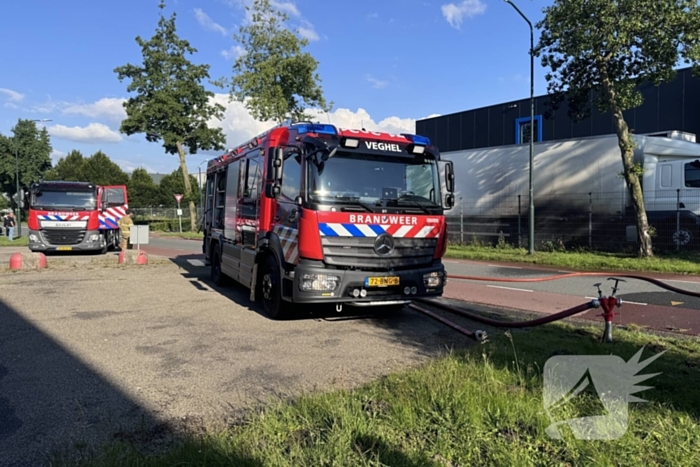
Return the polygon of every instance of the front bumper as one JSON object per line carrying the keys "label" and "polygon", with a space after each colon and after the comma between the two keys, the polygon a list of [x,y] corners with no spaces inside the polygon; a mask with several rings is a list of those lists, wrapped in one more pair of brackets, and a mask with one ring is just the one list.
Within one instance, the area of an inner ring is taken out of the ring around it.
{"label": "front bumper", "polygon": [[[290,275],[284,278],[290,281],[291,294],[285,294],[296,303],[341,303],[363,305],[379,305],[394,302],[398,303],[418,298],[441,296],[446,280],[446,274],[444,266],[440,261],[434,262],[431,266],[418,269],[395,271],[384,271],[380,272],[357,270],[342,270],[325,268],[321,262],[313,262],[302,260]],[[339,277],[335,290],[315,291],[305,291],[300,288],[306,274],[314,274]],[[367,286],[365,280],[370,277],[399,277],[399,285],[377,286]],[[440,277],[439,286],[427,286],[424,281],[424,276],[434,272]],[[365,290],[365,296],[353,296],[353,289]],[[406,288],[411,289],[416,292],[405,293]]]}
{"label": "front bumper", "polygon": [[[31,251],[91,251],[102,250],[105,245],[105,236],[98,230],[86,231],[78,229],[72,230],[51,231],[47,229],[38,231],[34,230],[29,230],[29,242],[28,246]],[[52,237],[53,238],[56,243],[51,242]]]}

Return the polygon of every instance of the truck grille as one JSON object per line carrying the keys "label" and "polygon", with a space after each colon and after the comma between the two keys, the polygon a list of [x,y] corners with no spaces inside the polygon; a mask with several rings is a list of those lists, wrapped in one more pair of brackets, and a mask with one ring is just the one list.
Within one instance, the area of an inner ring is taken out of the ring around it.
{"label": "truck grille", "polygon": [[79,244],[83,241],[85,234],[85,230],[43,230],[42,234],[47,243],[54,245],[74,245]]}
{"label": "truck grille", "polygon": [[395,238],[395,250],[387,257],[380,256],[373,250],[375,238],[369,237],[322,237],[322,244],[325,262],[329,265],[339,267],[353,267],[367,269],[382,269],[415,267],[431,263],[437,243],[437,239],[411,238]]}

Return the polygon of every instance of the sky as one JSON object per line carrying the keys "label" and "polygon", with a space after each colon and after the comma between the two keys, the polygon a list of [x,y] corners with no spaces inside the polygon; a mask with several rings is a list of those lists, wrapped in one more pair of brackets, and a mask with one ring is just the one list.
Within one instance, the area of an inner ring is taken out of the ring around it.
{"label": "sky", "polygon": [[[327,100],[334,102],[334,111],[318,118],[342,128],[362,128],[378,131],[414,133],[416,120],[529,97],[529,27],[515,9],[503,0],[362,0],[321,2],[317,0],[272,0],[273,5],[289,14],[289,26],[310,41],[306,49],[318,60],[322,89]],[[88,0],[25,0],[5,5],[0,20],[0,133],[8,135],[19,119],[51,119],[45,124],[51,136],[53,164],[74,148],[88,156],[101,150],[128,172],[140,166],[152,173],[170,173],[178,167],[178,157],[164,153],[161,143],[148,143],[142,135],[128,136],[119,132],[120,122],[126,115],[121,103],[131,95],[125,91],[130,81],[119,82],[114,68],[129,63],[140,65],[143,59],[135,37],[151,38],[158,24],[160,0],[126,0],[107,2]],[[188,40],[198,53],[187,57],[193,62],[210,64],[210,78],[231,77],[233,63],[241,49],[232,36],[247,20],[244,6],[254,0],[166,0],[165,16],[175,12],[178,35]],[[210,126],[223,128],[230,149],[275,125],[254,120],[241,102],[230,102],[228,90],[204,84],[216,94],[214,99],[227,108],[223,120],[210,122]],[[553,2],[544,0],[513,0],[534,25],[543,17],[542,9]],[[188,170],[195,172],[220,151],[188,155]],[[546,94],[545,70],[535,58],[535,95]]]}

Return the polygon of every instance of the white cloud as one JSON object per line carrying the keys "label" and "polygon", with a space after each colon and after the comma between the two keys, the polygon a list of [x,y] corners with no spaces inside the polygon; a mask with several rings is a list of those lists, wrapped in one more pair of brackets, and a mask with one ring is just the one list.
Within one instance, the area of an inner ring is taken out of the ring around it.
{"label": "white cloud", "polygon": [[70,104],[62,110],[64,114],[82,115],[94,118],[107,118],[115,121],[120,122],[127,117],[123,104],[127,100],[123,98],[103,98],[95,102],[88,104]]}
{"label": "white cloud", "polygon": [[486,5],[479,0],[464,0],[458,4],[453,3],[442,5],[441,9],[444,17],[453,28],[460,29],[460,26],[463,21],[464,17],[471,18],[484,13],[486,9]]}
{"label": "white cloud", "polygon": [[20,102],[24,99],[25,95],[16,91],[6,88],[0,88],[0,92],[1,94],[5,94],[11,102]]}
{"label": "white cloud", "polygon": [[308,40],[309,42],[313,42],[319,40],[319,36],[315,30],[313,25],[307,21],[304,21],[304,25],[299,27],[299,35],[304,38]]}
{"label": "white cloud", "polygon": [[59,160],[67,155],[67,153],[59,150],[53,150],[51,154],[50,153],[50,157],[52,160],[53,165],[57,164]]}
{"label": "white cloud", "polygon": [[382,80],[375,78],[370,75],[367,75],[366,80],[371,83],[372,83],[372,87],[376,89],[380,89],[384,88],[388,85],[388,81]]}
{"label": "white cloud", "polygon": [[221,51],[221,55],[227,60],[231,59],[235,60],[246,53],[245,49],[239,45],[235,45],[228,50]]}
{"label": "white cloud", "polygon": [[122,137],[119,133],[100,123],[91,123],[86,127],[69,127],[62,125],[55,125],[47,128],[51,136],[77,142],[90,143],[108,142],[107,143],[122,141]]}
{"label": "white cloud", "polygon": [[275,8],[279,10],[289,14],[290,16],[299,17],[301,16],[299,11],[295,4],[291,1],[283,1],[271,0],[270,4]]}
{"label": "white cloud", "polygon": [[[228,149],[243,143],[251,138],[268,130],[277,124],[273,121],[261,122],[254,119],[247,110],[243,103],[237,101],[229,102],[229,94],[216,94],[212,100],[226,107],[224,118],[220,121],[213,119],[207,123],[212,127],[219,127],[223,129],[226,136],[226,143]],[[314,120],[325,123],[329,121],[337,127],[342,128],[357,129],[364,128],[369,131],[380,131],[394,134],[405,133],[415,133],[415,119],[409,118],[401,118],[397,116],[388,117],[380,121],[376,122],[365,109],[360,108],[355,111],[348,109],[340,108],[326,115],[323,111],[308,111],[315,116]],[[431,118],[439,115],[434,114],[423,118]]]}
{"label": "white cloud", "polygon": [[379,17],[379,14],[377,13],[370,13],[372,14],[368,14],[367,17],[369,19],[375,19]]}
{"label": "white cloud", "polygon": [[127,173],[132,173],[136,169],[141,168],[145,169],[149,173],[162,173],[150,166],[149,165],[136,163],[135,162],[123,159],[114,159],[113,162],[120,166],[123,171]]}
{"label": "white cloud", "polygon": [[215,22],[204,12],[198,8],[194,8],[194,14],[196,19],[201,26],[205,28],[222,34],[223,35],[227,35],[227,30],[222,26]]}

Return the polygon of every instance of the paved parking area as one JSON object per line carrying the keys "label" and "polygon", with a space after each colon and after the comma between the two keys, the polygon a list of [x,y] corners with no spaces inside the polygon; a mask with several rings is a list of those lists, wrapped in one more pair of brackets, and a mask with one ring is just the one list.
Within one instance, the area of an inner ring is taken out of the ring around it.
{"label": "paved parking area", "polygon": [[0,274],[0,449],[3,465],[30,465],[56,447],[72,447],[145,433],[154,438],[164,423],[197,426],[217,426],[239,410],[272,396],[290,396],[305,390],[353,386],[423,361],[446,350],[474,344],[449,329],[411,311],[355,319],[348,313],[305,314],[297,319],[281,322],[271,321],[249,302],[244,290],[235,286],[222,290],[212,288],[206,277],[208,269],[183,263],[185,268],[174,264],[119,268],[80,264],[74,268]]}

